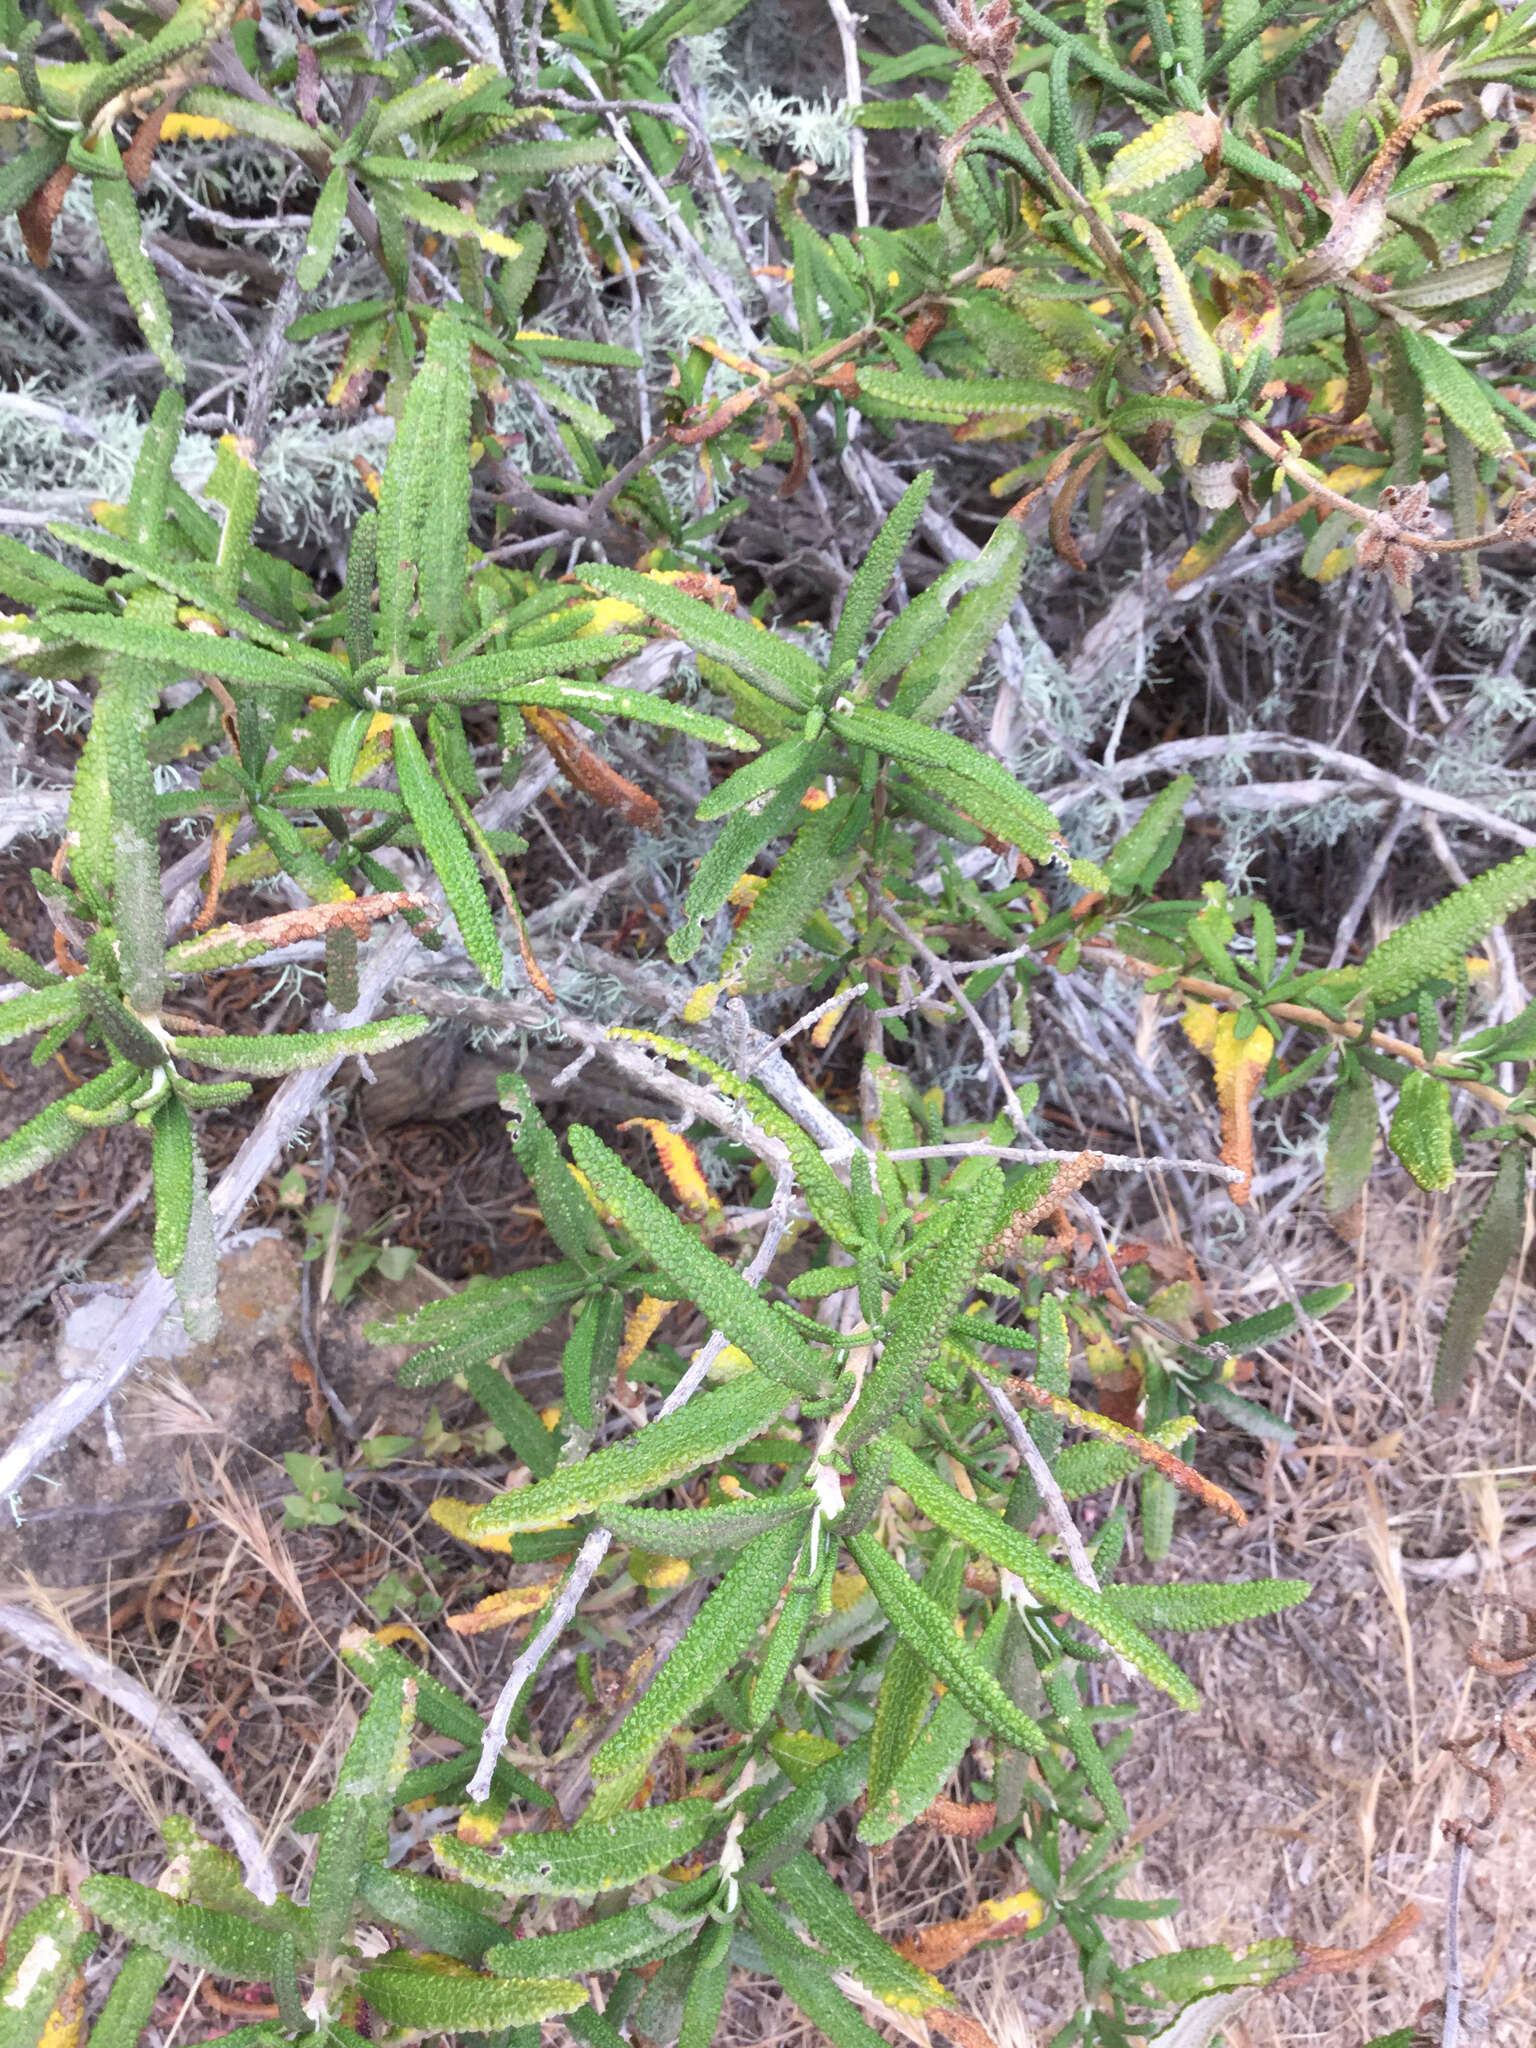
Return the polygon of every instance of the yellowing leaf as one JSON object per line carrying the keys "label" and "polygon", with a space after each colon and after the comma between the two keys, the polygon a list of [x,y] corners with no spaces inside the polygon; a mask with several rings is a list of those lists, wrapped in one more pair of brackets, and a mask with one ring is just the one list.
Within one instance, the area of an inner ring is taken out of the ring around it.
{"label": "yellowing leaf", "polygon": [[702,1221],[716,1206],[694,1149],[684,1137],[673,1131],[660,1119],[633,1118],[619,1125],[620,1130],[639,1128],[647,1131],[656,1147],[664,1174],[682,1204],[685,1213],[692,1221]]}
{"label": "yellowing leaf", "polygon": [[428,1511],[432,1520],[460,1541],[491,1551],[511,1553],[511,1537],[506,1535],[469,1535],[467,1525],[475,1510],[475,1504],[447,1496],[439,1496],[431,1502]]}
{"label": "yellowing leaf", "polygon": [[166,116],[161,129],[161,138],[166,141],[192,140],[203,141],[227,139],[236,136],[238,131],[229,124],[215,118],[172,112]]}
{"label": "yellowing leaf", "polygon": [[1200,162],[1221,145],[1221,120],[1212,113],[1182,110],[1166,116],[1115,153],[1107,165],[1101,196],[1113,200],[1139,192],[1174,176]]}
{"label": "yellowing leaf", "polygon": [[628,1563],[628,1575],[647,1590],[665,1590],[685,1583],[690,1575],[691,1567],[685,1559],[667,1557],[644,1551],[631,1551]]}
{"label": "yellowing leaf", "polygon": [[1188,281],[1165,234],[1149,220],[1134,214],[1121,212],[1121,221],[1144,236],[1157,269],[1165,318],[1189,373],[1206,397],[1220,401],[1227,396],[1221,351],[1204,326]]}
{"label": "yellowing leaf", "polygon": [[459,1635],[476,1635],[507,1626],[539,1610],[559,1581],[557,1577],[524,1586],[508,1587],[483,1599],[469,1612],[447,1617],[449,1628]]}
{"label": "yellowing leaf", "polygon": [[644,1352],[656,1330],[675,1302],[646,1295],[628,1315],[615,1367],[616,1378],[622,1386],[628,1373]]}
{"label": "yellowing leaf", "polygon": [[832,1584],[832,1600],[835,1611],[848,1612],[860,1602],[869,1590],[868,1583],[863,1574],[856,1571],[840,1571],[834,1577]]}
{"label": "yellowing leaf", "polygon": [[1236,1035],[1237,1014],[1203,1004],[1191,1004],[1181,1022],[1189,1041],[1212,1061],[1223,1133],[1222,1162],[1237,1169],[1244,1177],[1228,1186],[1233,1204],[1242,1205],[1249,1199],[1253,1164],[1252,1103],[1274,1051],[1274,1037],[1260,1024],[1241,1042]]}

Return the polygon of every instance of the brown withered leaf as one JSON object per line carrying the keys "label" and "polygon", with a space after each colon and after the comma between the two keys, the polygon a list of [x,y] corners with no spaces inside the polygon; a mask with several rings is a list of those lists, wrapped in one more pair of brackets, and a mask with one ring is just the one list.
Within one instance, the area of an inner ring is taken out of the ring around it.
{"label": "brown withered leaf", "polygon": [[166,95],[154,109],[144,116],[122,158],[125,173],[135,189],[142,189],[151,174],[155,154],[167,116],[173,111],[180,97],[180,92],[173,92]]}
{"label": "brown withered leaf", "polygon": [[46,268],[50,259],[53,228],[68,188],[75,175],[73,167],[67,164],[58,167],[30,196],[18,210],[17,216],[28,255],[38,269]]}
{"label": "brown withered leaf", "polygon": [[1346,1974],[1379,1962],[1394,1952],[1417,1928],[1423,1919],[1422,1908],[1410,1901],[1370,1942],[1359,1948],[1344,1949],[1315,1947],[1302,1943],[1295,1944],[1302,1961],[1300,1968],[1283,1981],[1288,1988],[1315,1976]]}
{"label": "brown withered leaf", "polygon": [[935,1832],[955,1838],[975,1840],[991,1832],[996,1825],[997,1811],[995,1801],[961,1802],[942,1797],[936,1799],[918,1818],[919,1824]]}
{"label": "brown withered leaf", "polygon": [[566,714],[540,707],[523,706],[521,715],[534,733],[543,741],[567,780],[581,792],[641,830],[655,831],[661,823],[662,812],[656,800],[624,777],[590,747]]}
{"label": "brown withered leaf", "polygon": [[261,941],[267,950],[326,935],[333,926],[345,929],[362,938],[373,921],[408,909],[432,916],[432,906],[426,897],[403,891],[334,902],[313,904],[241,925],[227,924],[216,928],[187,943],[180,956],[183,966],[195,965],[199,950],[214,951],[227,945],[232,937]]}
{"label": "brown withered leaf", "polygon": [[986,1901],[970,1914],[917,1930],[894,1943],[900,1953],[909,1961],[931,1972],[939,1972],[956,1962],[982,1942],[1000,1940],[1032,1931],[1044,1919],[1044,1903],[1036,1892],[1027,1889],[1003,1899]]}
{"label": "brown withered leaf", "polygon": [[929,2009],[924,2016],[931,2029],[956,2043],[958,2048],[996,2048],[996,2043],[983,2025],[971,2014],[955,2009],[936,2006]]}

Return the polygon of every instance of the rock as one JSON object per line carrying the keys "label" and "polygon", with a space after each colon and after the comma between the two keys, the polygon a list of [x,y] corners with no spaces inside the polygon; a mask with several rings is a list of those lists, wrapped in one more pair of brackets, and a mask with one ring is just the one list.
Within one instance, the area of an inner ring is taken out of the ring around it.
{"label": "rock", "polygon": [[[258,1230],[233,1239],[221,1259],[219,1293],[223,1327],[214,1342],[193,1345],[175,1317],[166,1320],[137,1372],[111,1403],[110,1424],[122,1451],[116,1459],[106,1418],[94,1416],[0,1518],[0,1572],[28,1571],[50,1587],[78,1586],[130,1571],[186,1526],[200,1449],[219,1458],[236,1479],[271,1489],[271,1459],[329,1438],[331,1419],[314,1386],[301,1335],[300,1263],[291,1242],[275,1233]],[[378,1428],[415,1435],[444,1389],[404,1390],[394,1380],[403,1352],[366,1343],[361,1324],[426,1299],[430,1284],[414,1275],[384,1298],[357,1299],[322,1322],[322,1366],[363,1435]],[[0,1347],[0,1440],[6,1439],[67,1381],[94,1372],[101,1345],[137,1275],[113,1285],[80,1290],[56,1343],[20,1342]]]}

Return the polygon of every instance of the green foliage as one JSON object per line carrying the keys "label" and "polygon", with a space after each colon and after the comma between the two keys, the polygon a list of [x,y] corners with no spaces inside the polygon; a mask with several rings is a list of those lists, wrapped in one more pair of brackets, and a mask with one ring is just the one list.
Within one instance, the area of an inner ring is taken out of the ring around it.
{"label": "green foliage", "polygon": [[[1385,1147],[1423,1190],[1445,1192],[1478,1136],[1501,1146],[1442,1336],[1435,1397],[1453,1399],[1524,1234],[1532,1017],[1468,1031],[1469,952],[1536,895],[1536,854],[1494,865],[1344,968],[1309,968],[1259,899],[1160,900],[1193,782],[1158,790],[1099,863],[1076,855],[1057,813],[987,743],[972,691],[1023,587],[1033,498],[1067,564],[1107,491],[1188,488],[1203,519],[1174,580],[1188,582],[1268,515],[1302,527],[1306,573],[1383,570],[1401,598],[1437,551],[1440,495],[1463,542],[1529,537],[1529,213],[1536,163],[1520,110],[1536,83],[1530,11],[1385,7],[1333,41],[1351,7],[1019,8],[968,61],[916,7],[922,45],[870,80],[912,96],[865,103],[861,123],[935,136],[929,216],[841,236],[801,212],[801,178],[729,153],[732,175],[769,184],[792,277],[755,369],[704,336],[661,385],[628,348],[527,326],[594,254],[633,275],[602,179],[641,167],[695,235],[668,49],[731,18],[737,0],[671,0],[641,20],[600,0],[548,11],[528,79],[520,49],[467,53],[440,23],[393,39],[305,13],[296,50],[216,0],[185,0],[168,22],[55,12],[81,59],[38,61],[19,9],[4,0],[1,194],[45,259],[59,178],[84,179],[109,262],[146,342],[176,385],[186,370],[130,166],[199,134],[302,169],[310,205],[296,287],[354,292],[291,321],[295,345],[337,336],[336,407],[378,396],[396,427],[377,497],[318,584],[279,549],[285,507],[246,446],[227,439],[199,499],[173,477],[183,401],[160,397],[125,502],[50,533],[93,577],[0,535],[0,654],[40,688],[66,680],[90,702],[61,857],[37,882],[59,942],[50,961],[1,947],[0,1041],[29,1037],[85,1077],[0,1141],[0,1184],[27,1180],[105,1123],[149,1134],[156,1260],[205,1334],[216,1279],[205,1126],[266,1081],[396,1046],[430,1028],[425,1015],[355,1015],[360,949],[395,916],[498,992],[520,973],[563,1023],[505,868],[524,846],[482,815],[531,732],[615,829],[662,813],[602,752],[612,722],[680,736],[710,772],[668,955],[719,964],[677,997],[680,1037],[622,1031],[625,1053],[755,1161],[725,1223],[709,1189],[677,1207],[583,1123],[560,1139],[513,1075],[501,1103],[554,1255],[372,1328],[412,1350],[403,1381],[464,1391],[521,1480],[450,1524],[456,1538],[552,1568],[543,1614],[611,1639],[580,1607],[602,1553],[690,1618],[654,1670],[638,1660],[575,1736],[596,1788],[586,1802],[531,1715],[471,1807],[481,1708],[373,1636],[341,1646],[371,1696],[332,1797],[297,1824],[320,1838],[307,1900],[260,1909],[216,1851],[189,1842],[160,1888],[98,1875],[81,1900],[132,1945],[97,2027],[103,2048],[134,2048],[170,1965],[270,1987],[281,2019],[241,2033],[248,2048],[452,2034],[513,2040],[556,2015],[600,2048],[637,2033],[708,2048],[733,1964],[766,1970],[837,2048],[879,2040],[843,1985],[920,2021],[952,1996],[876,1936],[817,1860],[826,1821],[886,1843],[949,1791],[996,1800],[994,1837],[1028,1872],[1031,1920],[1076,1948],[1084,1998],[1060,2043],[1195,2042],[1296,1958],[1287,1943],[1116,1962],[1102,1925],[1135,1912],[1119,1764],[1146,1684],[1193,1710],[1194,1687],[1153,1635],[1264,1621],[1306,1596],[1303,1582],[1139,1584],[1127,1572],[1168,1555],[1179,1488],[1242,1515],[1179,1460],[1204,1409],[1277,1441],[1287,1426],[1230,1384],[1232,1351],[1276,1345],[1343,1295],[1309,1292],[1204,1332],[1139,1280],[1112,1302],[1046,1236],[1059,1163],[1025,1164],[1036,1091],[1008,1078],[998,1122],[969,1123],[899,1064],[941,1005],[963,1018],[999,1079],[998,1002],[1024,1045],[1030,1004],[1112,965],[1190,1003],[1189,1036],[1215,1066],[1226,1159],[1253,1166],[1241,1106],[1322,1090],[1325,1208],[1347,1228]],[[992,532],[908,602],[903,565],[941,479],[917,473],[848,582],[827,639],[757,617],[710,577],[719,478],[784,460],[787,491],[854,410],[869,427],[1013,445]],[[191,987],[296,943],[324,948],[332,1012],[295,1031],[193,1029],[181,1011]],[[536,479],[539,514],[580,498],[591,522],[567,566],[508,567],[507,397],[557,421],[567,474]],[[50,1900],[11,1934],[0,2048],[38,2048],[91,1940],[75,1907]],[[198,831],[230,888],[280,883],[282,913],[167,934],[169,831]],[[335,1527],[360,1507],[341,1467],[290,1452],[288,1527]],[[1076,1346],[1140,1386],[1140,1430],[1068,1398]],[[466,1809],[430,1848],[443,1877],[395,1861],[394,1812],[430,1800]],[[502,1366],[547,1330],[560,1346],[563,1412],[539,1414]],[[746,996],[816,1010],[815,1065],[753,1036]],[[635,451],[587,394],[637,374],[659,425]],[[707,1356],[630,1349],[657,1301],[692,1315]],[[617,667],[662,639],[688,650],[687,677],[651,690]],[[1061,1506],[1122,1485],[1085,1566]],[[1027,1414],[998,1428],[999,1361],[1033,1376]],[[614,1412],[621,1358],[631,1389],[677,1388],[652,1420]],[[521,1936],[508,1903],[562,1901],[561,1932]],[[339,1262],[337,1296],[385,1253],[365,1243]],[[697,505],[658,457],[699,464]],[[786,1226],[798,1277],[772,1277]]]}

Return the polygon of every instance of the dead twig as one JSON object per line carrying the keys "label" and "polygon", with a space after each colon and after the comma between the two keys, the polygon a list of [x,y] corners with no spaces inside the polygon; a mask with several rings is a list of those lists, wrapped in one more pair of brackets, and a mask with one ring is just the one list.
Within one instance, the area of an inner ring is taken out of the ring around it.
{"label": "dead twig", "polygon": [[275,1873],[253,1818],[173,1709],[155,1698],[142,1684],[29,1609],[9,1604],[0,1606],[0,1628],[34,1655],[43,1656],[98,1692],[138,1722],[214,1809],[239,1857],[247,1887],[261,1903],[271,1905],[278,1895]]}

